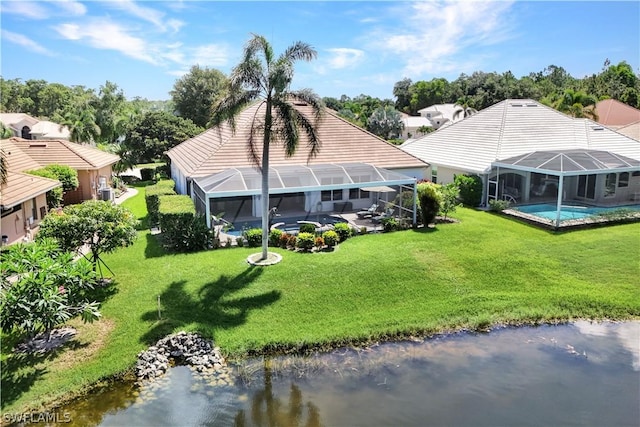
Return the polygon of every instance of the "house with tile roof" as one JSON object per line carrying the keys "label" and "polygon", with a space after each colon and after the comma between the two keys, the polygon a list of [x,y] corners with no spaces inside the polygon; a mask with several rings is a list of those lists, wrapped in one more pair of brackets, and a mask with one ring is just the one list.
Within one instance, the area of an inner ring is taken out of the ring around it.
{"label": "house with tile roof", "polygon": [[640,123],[640,110],[634,108],[615,99],[606,99],[597,102],[595,109],[598,117],[597,122],[614,130],[636,123]]}
{"label": "house with tile roof", "polygon": [[111,186],[112,166],[120,160],[119,156],[102,151],[93,147],[59,139],[30,140],[21,138],[10,138],[11,142],[42,167],[52,164],[67,165],[78,172],[79,187],[75,191],[65,193],[65,204],[78,203],[85,200],[104,198],[102,192],[110,191]]}
{"label": "house with tile roof", "polygon": [[47,213],[46,192],[62,185],[59,181],[31,175],[24,172],[42,167],[27,155],[9,140],[2,140],[2,148],[7,166],[7,173],[6,182],[0,185],[0,199],[2,244],[9,244],[29,240],[36,234],[40,222]]}
{"label": "house with tile roof", "polygon": [[554,202],[574,201],[597,205],[622,205],[640,202],[640,142],[612,130],[591,120],[573,118],[530,99],[508,99],[428,135],[401,145],[401,149],[430,164],[430,173],[441,183],[452,182],[456,174],[476,174],[484,180],[484,204],[493,199],[506,199],[518,203],[532,203],[548,199]]}
{"label": "house with tile roof", "polygon": [[69,140],[70,136],[70,131],[68,127],[50,121],[40,120],[24,113],[0,113],[0,121],[4,126],[12,131],[15,136],[30,140],[49,139],[60,139]]}
{"label": "house with tile roof", "polygon": [[[309,212],[323,212],[337,210],[354,210],[369,207],[379,194],[366,188],[388,191],[389,198],[404,185],[413,185],[417,179],[423,178],[428,164],[345,120],[328,109],[317,127],[321,149],[315,157],[308,158],[306,135],[301,134],[297,153],[287,158],[284,151],[277,143],[272,145],[270,153],[271,180],[270,193],[274,193],[272,205],[283,211],[294,210]],[[196,207],[209,213],[224,212],[231,217],[260,215],[260,188],[255,186],[255,169],[247,150],[251,121],[260,119],[265,110],[257,102],[242,111],[236,119],[236,132],[226,123],[208,130],[178,145],[167,152],[171,162],[171,173],[178,191],[183,194],[191,194],[196,199]],[[294,102],[293,106],[301,113],[311,117],[312,108],[303,103]],[[256,155],[261,156],[261,144]],[[230,189],[232,181],[238,185]]]}

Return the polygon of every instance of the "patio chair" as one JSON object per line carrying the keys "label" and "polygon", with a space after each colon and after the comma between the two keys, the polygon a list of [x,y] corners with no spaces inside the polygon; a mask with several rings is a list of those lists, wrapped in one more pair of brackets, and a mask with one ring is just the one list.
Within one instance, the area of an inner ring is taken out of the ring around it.
{"label": "patio chair", "polygon": [[377,211],[380,205],[376,204],[372,204],[371,207],[366,210],[362,210],[357,212],[356,215],[361,219],[372,217]]}

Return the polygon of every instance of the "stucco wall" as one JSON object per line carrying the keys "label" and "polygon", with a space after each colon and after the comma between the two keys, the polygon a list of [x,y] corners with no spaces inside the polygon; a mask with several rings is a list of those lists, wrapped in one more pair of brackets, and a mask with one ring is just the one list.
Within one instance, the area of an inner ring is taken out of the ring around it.
{"label": "stucco wall", "polygon": [[[38,226],[42,220],[42,210],[46,211],[46,195],[42,194],[33,199],[31,199],[21,204],[21,210],[10,213],[1,219],[1,231],[3,236],[7,236],[9,244],[22,242],[25,237],[30,240],[34,237],[38,230]],[[33,214],[33,223],[29,224],[28,220]],[[33,200],[35,200],[36,211],[33,213]]]}

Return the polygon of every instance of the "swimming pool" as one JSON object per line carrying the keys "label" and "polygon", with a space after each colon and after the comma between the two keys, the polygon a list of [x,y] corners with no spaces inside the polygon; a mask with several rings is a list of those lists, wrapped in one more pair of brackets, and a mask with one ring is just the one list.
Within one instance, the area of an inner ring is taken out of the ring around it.
{"label": "swimming pool", "polygon": [[[299,221],[310,221],[317,222],[324,226],[324,225],[335,224],[339,222],[348,222],[341,217],[325,214],[319,215],[300,216],[292,217],[277,217],[272,220],[272,224],[283,223],[285,224],[278,227],[276,227],[284,232],[297,232],[300,227]],[[233,223],[233,227],[224,233],[233,236],[241,236],[245,230],[262,227],[261,219],[256,220],[246,221],[237,221]]]}
{"label": "swimming pool", "polygon": [[[602,213],[618,211],[625,209],[640,212],[640,205],[636,205],[612,207],[600,207],[573,205],[562,205],[560,213],[560,221],[585,219]],[[513,209],[521,212],[536,216],[543,219],[555,221],[557,216],[557,206],[553,204],[535,204],[520,206]]]}

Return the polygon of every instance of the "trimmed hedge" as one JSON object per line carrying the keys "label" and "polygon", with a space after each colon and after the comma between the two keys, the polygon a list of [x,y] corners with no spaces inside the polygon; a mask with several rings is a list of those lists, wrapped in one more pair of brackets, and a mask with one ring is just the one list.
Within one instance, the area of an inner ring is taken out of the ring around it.
{"label": "trimmed hedge", "polygon": [[155,179],[156,169],[154,168],[144,168],[140,169],[141,180],[144,181],[151,181]]}
{"label": "trimmed hedge", "polygon": [[213,242],[213,233],[207,226],[205,216],[197,214],[193,202],[188,195],[164,195],[159,197],[158,214],[163,243],[167,249],[178,252],[189,252],[206,249],[210,248]]}
{"label": "trimmed hedge", "polygon": [[150,227],[158,226],[159,222],[159,197],[177,194],[174,190],[175,184],[173,180],[163,180],[165,181],[160,181],[156,184],[146,187],[145,198],[148,214],[148,222]]}

